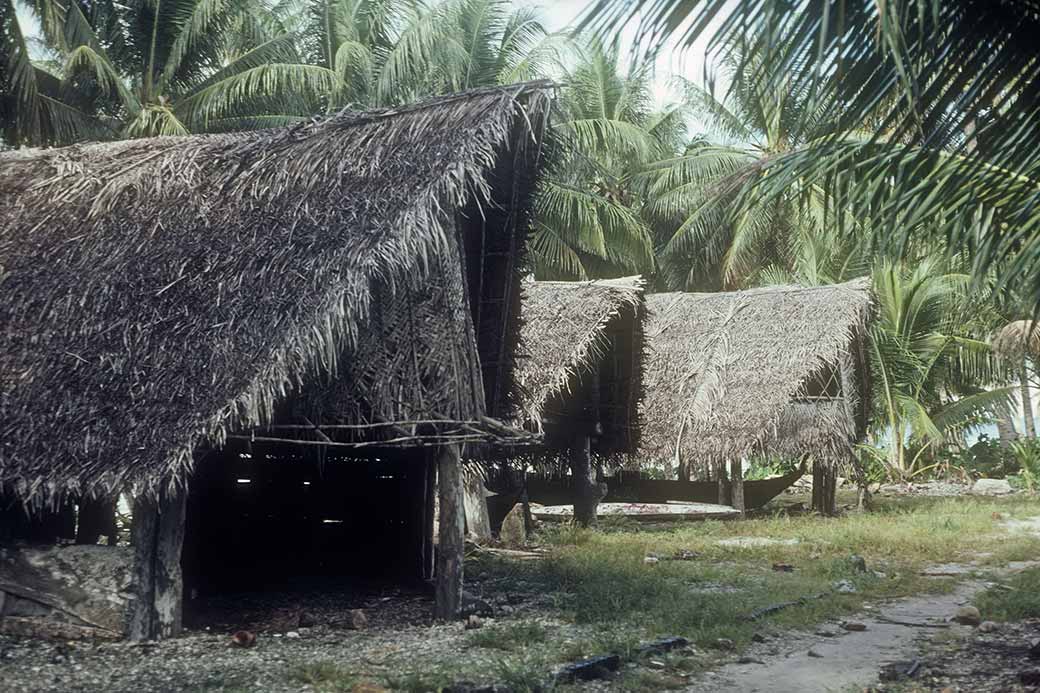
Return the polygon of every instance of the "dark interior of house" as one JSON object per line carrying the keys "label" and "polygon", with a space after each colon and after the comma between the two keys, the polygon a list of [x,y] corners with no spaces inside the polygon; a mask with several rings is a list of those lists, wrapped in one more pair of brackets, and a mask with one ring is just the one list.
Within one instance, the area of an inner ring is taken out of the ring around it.
{"label": "dark interior of house", "polygon": [[362,456],[337,454],[325,448],[278,445],[246,449],[232,447],[210,455],[199,465],[189,491],[183,558],[186,595],[203,596],[217,592],[292,589],[322,578],[393,578],[401,582],[416,582],[423,576],[423,530],[427,493],[426,466],[421,452],[383,450]]}

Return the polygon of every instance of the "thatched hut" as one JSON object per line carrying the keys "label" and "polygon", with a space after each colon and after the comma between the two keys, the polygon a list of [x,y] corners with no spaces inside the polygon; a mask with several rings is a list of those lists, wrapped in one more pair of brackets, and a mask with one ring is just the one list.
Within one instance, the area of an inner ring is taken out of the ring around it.
{"label": "thatched hut", "polygon": [[618,279],[576,282],[532,281],[523,285],[521,334],[517,366],[517,404],[521,426],[544,435],[544,443],[536,456],[550,462],[564,460],[570,464],[576,495],[576,515],[587,520],[594,515],[595,501],[599,499],[594,459],[603,460],[634,452],[639,440],[638,407],[642,395],[643,339],[643,281],[639,276]]}
{"label": "thatched hut", "polygon": [[[325,533],[312,544],[361,542],[369,550],[390,545],[417,573],[430,574],[434,468],[439,469],[441,527],[437,569],[438,613],[454,614],[461,592],[460,445],[473,441],[509,442],[522,434],[495,421],[511,411],[527,201],[539,163],[553,85],[543,82],[471,91],[387,111],[338,115],[292,127],[240,134],[149,139],[0,154],[0,477],[8,515],[22,517],[28,536],[73,501],[83,508],[125,492],[134,498],[135,594],[130,633],[137,638],[177,633],[181,609],[181,549],[188,514],[187,545],[217,542],[220,529],[275,531],[270,546],[290,537],[261,517],[298,521],[292,532],[348,530],[337,538]],[[210,498],[254,519],[234,522],[208,505],[193,516],[193,504]],[[360,536],[354,524],[379,513],[372,537]],[[306,495],[331,483],[334,492],[320,497]],[[368,505],[352,511],[343,495]],[[260,551],[265,543],[236,540]]]}
{"label": "thatched hut", "polygon": [[[834,464],[851,459],[852,445],[865,434],[869,386],[863,341],[872,299],[865,279],[838,285],[806,288],[783,286],[724,293],[665,293],[648,295],[646,335],[648,358],[644,379],[647,394],[642,405],[643,433],[640,451],[642,459],[675,466],[681,479],[698,469],[719,480],[720,501],[742,506],[741,461],[755,454],[774,454],[799,458],[810,456],[814,462],[814,503],[826,512],[833,509]],[[725,483],[725,462],[732,466],[732,492]]]}

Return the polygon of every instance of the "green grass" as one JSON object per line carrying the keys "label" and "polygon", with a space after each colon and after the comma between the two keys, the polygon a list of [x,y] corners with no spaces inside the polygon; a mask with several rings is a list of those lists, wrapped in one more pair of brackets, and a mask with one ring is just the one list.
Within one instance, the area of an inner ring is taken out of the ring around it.
{"label": "green grass", "polygon": [[472,632],[468,637],[468,644],[477,647],[510,651],[515,651],[531,645],[546,642],[548,635],[546,628],[541,623],[524,621],[505,625],[488,626]]}
{"label": "green grass", "polygon": [[1001,622],[1040,617],[1040,568],[1031,568],[1009,577],[978,595],[974,601],[984,619]]}
{"label": "green grass", "polygon": [[[925,499],[880,502],[876,511],[831,518],[778,514],[748,521],[690,523],[668,528],[611,527],[593,531],[564,526],[549,527],[540,538],[554,549],[552,559],[521,564],[483,559],[477,570],[536,586],[537,592],[556,594],[559,606],[573,622],[604,627],[604,633],[619,632],[631,639],[681,635],[705,646],[720,637],[732,639],[741,648],[757,630],[802,627],[859,611],[864,601],[951,589],[953,581],[922,577],[917,573],[928,564],[971,560],[980,545],[993,548],[985,563],[1000,564],[1040,551],[1040,540],[1027,535],[1004,535],[999,521],[1006,516],[1037,514],[1036,503],[1018,500]],[[797,538],[798,544],[746,548],[718,546],[717,540],[732,537]],[[756,608],[821,594],[825,596],[784,610],[754,623],[746,618]],[[670,557],[682,548],[700,554],[694,561],[665,561],[648,566],[643,559],[649,553]],[[857,594],[836,594],[831,587],[840,579],[854,583]],[[856,572],[849,558],[853,553],[866,558],[868,573]],[[794,564],[793,573],[773,572],[772,563]]]}
{"label": "green grass", "polygon": [[320,693],[334,693],[349,692],[358,681],[358,677],[353,673],[343,669],[333,662],[325,660],[298,664],[290,670],[290,679],[296,683],[305,684]]}

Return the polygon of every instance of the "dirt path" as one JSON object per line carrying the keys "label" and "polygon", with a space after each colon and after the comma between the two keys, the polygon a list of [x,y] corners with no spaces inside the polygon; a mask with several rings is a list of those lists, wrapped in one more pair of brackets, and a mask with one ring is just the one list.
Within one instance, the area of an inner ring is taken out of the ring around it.
{"label": "dirt path", "polygon": [[[761,663],[732,663],[707,673],[685,690],[689,693],[706,693],[724,690],[745,693],[804,693],[808,691],[844,691],[876,685],[881,667],[888,662],[914,660],[919,640],[931,638],[942,629],[892,624],[887,621],[900,621],[919,624],[946,625],[948,629],[972,629],[946,622],[960,607],[968,603],[986,584],[976,579],[963,582],[950,594],[916,596],[890,602],[851,619],[866,625],[867,630],[858,632],[844,631],[836,624],[816,630],[835,633],[831,637],[805,633],[786,633],[781,642],[774,639],[752,646],[745,657]],[[1008,532],[1028,532],[1040,536],[1040,516],[1004,522]],[[936,574],[972,574],[979,566],[950,564],[938,567]],[[1004,568],[990,571],[995,574],[1014,572],[1036,565],[1035,560],[1010,564]]]}
{"label": "dirt path", "polygon": [[[854,620],[866,625],[867,630],[860,632],[846,632],[835,626],[821,629],[838,633],[832,637],[808,634],[788,634],[780,644],[775,639],[753,646],[747,655],[764,663],[730,664],[709,673],[686,690],[690,693],[704,693],[723,690],[746,692],[801,693],[808,691],[845,691],[852,687],[863,687],[876,683],[880,666],[886,662],[913,659],[916,638],[933,636],[937,629],[912,627],[887,623],[884,619],[917,623],[942,624],[983,586],[977,581],[961,585],[951,594],[913,597],[893,602],[861,615]],[[963,627],[951,624],[951,628]]]}

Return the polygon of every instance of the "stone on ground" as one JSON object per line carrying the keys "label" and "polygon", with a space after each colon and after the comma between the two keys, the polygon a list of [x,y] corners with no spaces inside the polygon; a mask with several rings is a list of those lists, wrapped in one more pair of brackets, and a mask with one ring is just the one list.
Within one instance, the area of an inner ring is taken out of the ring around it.
{"label": "stone on ground", "polygon": [[981,615],[978,609],[973,606],[964,606],[958,609],[952,620],[962,625],[977,626],[981,623]]}
{"label": "stone on ground", "polygon": [[521,547],[526,544],[526,529],[524,518],[523,505],[518,503],[512,508],[503,521],[499,536],[500,541],[508,547],[513,548]]}
{"label": "stone on ground", "polygon": [[1005,495],[1013,493],[1010,483],[1005,479],[991,479],[983,478],[977,480],[971,488],[972,495],[984,495],[988,496]]}

